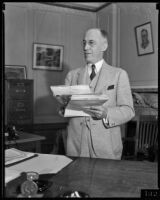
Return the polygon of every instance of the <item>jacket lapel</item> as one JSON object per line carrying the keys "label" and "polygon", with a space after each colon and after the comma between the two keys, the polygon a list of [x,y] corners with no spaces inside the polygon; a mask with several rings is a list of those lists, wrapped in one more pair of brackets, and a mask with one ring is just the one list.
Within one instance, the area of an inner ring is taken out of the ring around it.
{"label": "jacket lapel", "polygon": [[[105,86],[109,84],[110,80],[110,73],[111,73],[109,65],[104,61],[102,67],[100,71],[97,75],[90,83],[91,84],[89,84],[93,91],[97,93],[101,91]],[[86,67],[81,68],[78,73],[77,84],[88,84],[89,82],[89,77],[88,72]]]}
{"label": "jacket lapel", "polygon": [[78,73],[78,77],[77,82],[78,86],[80,84],[86,84],[86,80],[88,79],[88,74],[87,69],[88,68],[85,67],[81,68],[81,69]]}
{"label": "jacket lapel", "polygon": [[107,84],[108,85],[110,81],[110,76],[111,78],[110,73],[110,69],[108,64],[104,61],[103,65],[102,66],[101,70],[98,77],[97,83],[95,87],[95,92],[97,92],[97,93],[101,91],[103,87],[104,88]]}

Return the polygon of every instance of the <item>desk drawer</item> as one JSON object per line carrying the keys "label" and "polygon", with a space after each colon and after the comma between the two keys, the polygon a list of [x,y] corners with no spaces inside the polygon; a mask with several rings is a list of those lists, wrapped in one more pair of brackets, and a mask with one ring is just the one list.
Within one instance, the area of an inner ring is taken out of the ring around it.
{"label": "desk drawer", "polygon": [[7,89],[9,92],[9,96],[7,96],[11,99],[18,99],[31,98],[32,94],[32,91],[31,82],[16,82],[12,81],[10,85],[9,83],[7,86],[8,87]]}
{"label": "desk drawer", "polygon": [[10,85],[10,98],[19,99],[23,99],[29,97],[31,94],[31,88],[29,84],[28,85],[23,83],[19,83],[18,85],[18,83],[15,85]]}
{"label": "desk drawer", "polygon": [[8,121],[14,123],[16,122],[21,123],[30,123],[32,120],[32,111],[33,107],[30,105],[32,105],[29,101],[19,100],[13,100],[8,102],[9,107],[8,112]]}

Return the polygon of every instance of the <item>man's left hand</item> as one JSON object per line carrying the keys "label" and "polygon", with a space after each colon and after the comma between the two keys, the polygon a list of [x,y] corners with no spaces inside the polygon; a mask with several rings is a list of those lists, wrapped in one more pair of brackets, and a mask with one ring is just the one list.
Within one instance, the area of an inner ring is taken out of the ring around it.
{"label": "man's left hand", "polygon": [[107,117],[107,109],[102,106],[93,106],[85,108],[85,112],[86,112],[92,116],[94,120],[95,119],[98,119],[99,120]]}

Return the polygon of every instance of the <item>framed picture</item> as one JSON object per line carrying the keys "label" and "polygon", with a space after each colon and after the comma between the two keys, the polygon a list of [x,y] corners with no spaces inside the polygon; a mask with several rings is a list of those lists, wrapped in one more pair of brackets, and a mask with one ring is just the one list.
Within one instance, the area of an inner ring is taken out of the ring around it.
{"label": "framed picture", "polygon": [[27,78],[26,67],[27,66],[12,65],[6,65],[5,68],[5,79],[25,79]]}
{"label": "framed picture", "polygon": [[34,43],[33,46],[33,69],[53,70],[60,71],[62,70],[63,52],[63,46],[57,45],[42,44]]}
{"label": "framed picture", "polygon": [[154,53],[153,41],[152,30],[151,22],[148,22],[146,23],[135,27],[135,31],[137,47],[138,54],[139,56],[149,54]]}

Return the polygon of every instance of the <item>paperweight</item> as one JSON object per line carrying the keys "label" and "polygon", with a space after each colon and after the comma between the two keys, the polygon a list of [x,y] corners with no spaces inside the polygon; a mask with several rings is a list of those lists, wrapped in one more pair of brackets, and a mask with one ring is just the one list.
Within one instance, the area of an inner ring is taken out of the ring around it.
{"label": "paperweight", "polygon": [[25,197],[32,197],[36,195],[38,191],[38,187],[36,183],[35,182],[30,180],[26,180],[26,181],[22,183],[21,188],[21,195]]}

